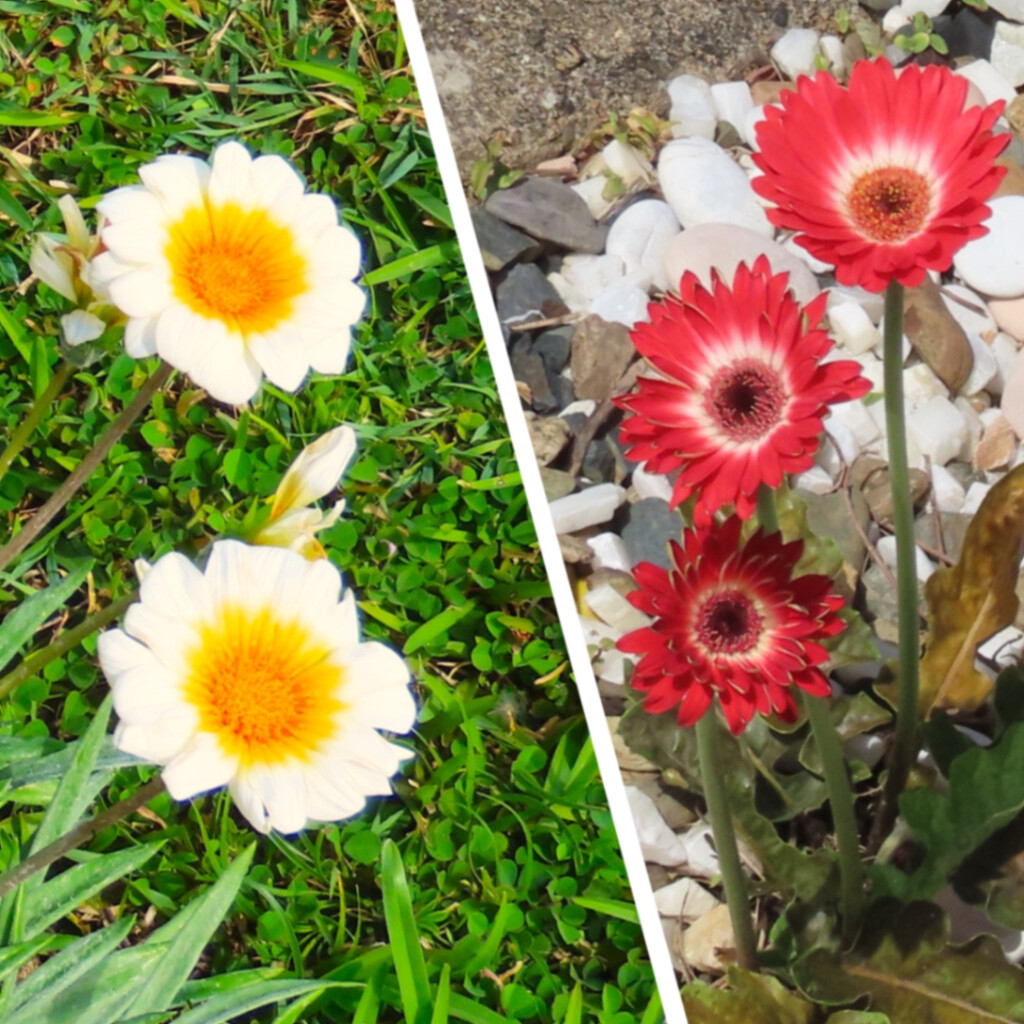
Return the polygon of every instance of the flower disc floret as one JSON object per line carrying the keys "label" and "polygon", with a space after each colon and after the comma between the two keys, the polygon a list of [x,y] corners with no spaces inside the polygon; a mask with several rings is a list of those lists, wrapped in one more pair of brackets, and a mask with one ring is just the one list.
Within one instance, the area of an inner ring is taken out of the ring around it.
{"label": "flower disc floret", "polygon": [[835,265],[838,281],[881,292],[892,279],[910,287],[920,284],[928,270],[947,271],[958,248],[986,232],[987,205],[1006,170],[993,162],[1010,141],[1010,135],[991,131],[1003,108],[1002,102],[964,110],[968,81],[943,67],[908,65],[897,74],[885,59],[855,63],[846,89],[825,71],[798,80],[796,89],[782,92],[779,106],[769,105],[756,129],[758,150],[753,159],[763,174],[753,179],[753,189],[776,205],[767,214],[777,227],[798,232],[795,240],[818,259]]}
{"label": "flower disc floret", "polygon": [[654,473],[678,472],[671,500],[675,506],[697,493],[696,522],[705,524],[719,508],[731,504],[743,519],[754,513],[758,486],[778,487],[785,473],[803,472],[812,465],[829,405],[862,396],[871,389],[855,361],[822,361],[834,345],[820,325],[826,302],[824,294],[802,309],[789,290],[787,274],[774,275],[763,257],[751,268],[741,264],[730,287],[713,272],[710,290],[703,287],[695,275],[687,273],[680,282],[680,295],[649,306],[651,321],[637,325],[630,335],[637,349],[661,377],[639,377],[637,392],[616,400],[627,413],[620,435],[630,457]]}
{"label": "flower disc floret", "polygon": [[621,637],[618,649],[639,656],[631,683],[647,695],[643,706],[652,713],[675,711],[681,726],[693,726],[718,697],[731,732],[739,734],[756,714],[777,715],[786,723],[797,720],[796,689],[818,697],[828,696],[831,689],[820,667],[828,657],[822,642],[845,628],[838,612],[844,601],[831,592],[831,580],[820,574],[792,575],[803,552],[803,541],[784,543],[780,535],[757,532],[741,544],[742,521],[734,514],[722,524],[685,532],[681,544],[671,543],[672,570],[643,562],[633,570],[639,589],[628,594],[632,605],[653,618],[650,625]]}
{"label": "flower disc floret", "polygon": [[361,641],[353,592],[343,592],[339,571],[325,559],[309,561],[294,551],[224,540],[215,542],[203,573],[180,554],[167,554],[143,573],[139,602],[129,608],[122,627],[99,637],[99,660],[112,688],[119,721],[114,740],[119,749],[164,766],[163,778],[171,795],[180,800],[227,784],[242,813],[260,831],[297,832],[308,820],[339,820],[359,812],[368,797],[390,793],[390,780],[410,752],[386,739],[380,732],[406,733],[417,715],[407,667],[398,654],[381,644]]}
{"label": "flower disc floret", "polygon": [[350,346],[352,328],[362,314],[366,296],[354,282],[360,268],[360,245],[351,231],[339,224],[335,203],[325,195],[306,193],[302,178],[279,156],[251,156],[243,146],[232,141],[216,148],[210,163],[188,156],[165,155],[139,169],[142,184],[116,189],[97,204],[108,222],[101,235],[107,251],[94,259],[92,273],[126,317],[125,350],[136,358],[157,354],[192,377],[215,398],[235,405],[253,397],[263,376],[286,391],[296,391],[310,368],[326,374],[344,370]]}

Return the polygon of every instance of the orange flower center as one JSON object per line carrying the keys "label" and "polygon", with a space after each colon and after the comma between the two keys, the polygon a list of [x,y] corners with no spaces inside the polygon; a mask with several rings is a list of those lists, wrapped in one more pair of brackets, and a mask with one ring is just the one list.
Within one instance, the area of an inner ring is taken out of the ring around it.
{"label": "orange flower center", "polygon": [[268,332],[292,315],[295,299],[307,290],[307,260],[297,251],[292,232],[276,222],[264,209],[243,210],[238,204],[229,202],[219,207],[198,207],[188,210],[172,228],[165,253],[171,269],[172,286],[177,299],[194,312],[222,322],[244,334]]}
{"label": "orange flower center", "polygon": [[903,167],[886,167],[864,173],[855,180],[846,200],[850,216],[856,225],[873,241],[883,243],[900,243],[919,232],[926,220],[930,206],[930,190],[927,179],[919,172]]}
{"label": "orange flower center", "polygon": [[705,400],[705,409],[722,432],[736,442],[746,442],[761,439],[781,420],[785,401],[785,391],[777,372],[757,359],[740,360],[719,370],[712,379]]}
{"label": "orange flower center", "polygon": [[199,643],[188,657],[190,668],[184,696],[198,711],[201,729],[216,735],[225,754],[239,757],[243,765],[277,763],[293,757],[304,761],[335,733],[335,718],[344,707],[336,696],[343,678],[343,669],[329,663],[330,650],[298,621],[281,618],[270,609],[252,610],[233,605],[224,609],[216,620],[202,629]]}
{"label": "orange flower center", "polygon": [[716,593],[708,599],[698,612],[696,628],[698,638],[704,647],[713,654],[739,654],[748,651],[757,644],[763,625],[763,620],[750,599],[737,589],[728,589]]}

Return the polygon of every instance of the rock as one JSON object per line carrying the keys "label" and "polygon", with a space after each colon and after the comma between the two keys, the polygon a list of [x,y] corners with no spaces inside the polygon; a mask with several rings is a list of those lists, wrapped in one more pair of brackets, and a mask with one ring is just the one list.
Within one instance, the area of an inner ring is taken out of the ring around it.
{"label": "rock", "polygon": [[644,859],[648,861],[668,867],[678,867],[688,863],[689,857],[686,842],[670,830],[654,803],[653,799],[634,786],[628,786],[625,790]]}
{"label": "rock", "polygon": [[933,464],[944,465],[956,456],[967,437],[967,424],[960,412],[946,397],[933,397],[922,406],[910,412],[906,419],[907,434],[916,444],[921,454],[929,458]]}
{"label": "rock", "polygon": [[977,393],[988,387],[998,374],[999,366],[990,346],[973,333],[969,333],[967,337],[972,349],[974,357],[974,364],[967,380],[961,388],[961,393],[969,396]]}
{"label": "rock", "polygon": [[774,231],[752,189],[748,177],[726,152],[709,140],[700,137],[671,141],[661,151],[658,161],[659,184],[666,200],[684,228],[710,223],[724,223],[735,224],[770,238]]}
{"label": "rock", "polygon": [[549,319],[569,313],[569,309],[536,264],[516,264],[496,288],[496,302],[499,319],[507,331],[518,325],[541,319]]}
{"label": "rock", "polygon": [[580,616],[579,620],[595,674],[598,679],[621,687],[625,682],[625,667],[628,657],[615,648],[615,643],[620,635],[618,631],[607,626],[598,620],[585,616]]}
{"label": "rock", "polygon": [[675,282],[670,281],[665,271],[664,258],[666,247],[680,234],[681,228],[669,205],[661,200],[649,199],[636,202],[626,208],[610,226],[605,252],[621,259],[626,274],[641,288],[655,287],[666,292]]}
{"label": "rock", "polygon": [[681,75],[668,82],[667,89],[671,103],[668,119],[672,126],[672,133],[674,138],[697,137],[713,139],[717,119],[710,86],[703,79],[690,75]]}
{"label": "rock", "polygon": [[583,424],[596,411],[597,403],[592,399],[583,399],[572,402],[572,404],[567,406],[561,411],[560,416],[568,418],[575,416],[581,416]]}
{"label": "rock", "polygon": [[1018,438],[1024,439],[1024,353],[1018,353],[1014,361],[1003,390],[1001,408],[1003,414],[1010,422]]}
{"label": "rock", "polygon": [[[1004,153],[996,158],[995,163],[1006,168],[1007,172],[1000,183],[992,198],[998,198],[1005,195],[1024,195],[1024,170],[1016,158],[1012,154]],[[1024,26],[1019,26],[1023,32]]]}
{"label": "rock", "polygon": [[760,255],[765,255],[774,273],[789,272],[789,286],[800,303],[807,304],[820,292],[816,279],[804,263],[772,240],[747,229],[731,224],[703,224],[686,229],[667,245],[665,252],[665,271],[675,290],[685,271],[694,272],[705,286],[710,286],[711,270],[716,269],[726,282],[732,282],[737,266],[742,262],[752,265]]}
{"label": "rock", "polygon": [[969,377],[973,364],[973,353],[964,329],[954,318],[943,301],[938,285],[926,277],[921,286],[906,289],[904,320],[904,330],[914,349],[942,382],[954,391],[959,390]]}
{"label": "rock", "polygon": [[609,180],[604,174],[599,174],[576,182],[569,186],[578,197],[583,200],[592,218],[596,221],[602,221],[612,211],[617,201],[617,195],[614,189],[609,189]]}
{"label": "rock", "polygon": [[907,409],[918,408],[937,396],[948,397],[948,391],[946,387],[926,363],[918,363],[903,371],[903,381],[905,405]]}
{"label": "rock", "polygon": [[537,412],[551,412],[557,409],[559,404],[550,387],[547,372],[542,358],[535,352],[530,337],[522,336],[510,347],[510,357],[514,379],[528,387],[531,395],[531,405]]}
{"label": "rock", "polygon": [[542,359],[549,374],[558,374],[567,365],[570,356],[572,339],[575,332],[575,326],[570,325],[548,329],[536,336],[533,342],[533,349]]}
{"label": "rock", "polygon": [[941,288],[942,301],[949,312],[966,333],[975,333],[986,341],[990,341],[997,329],[996,323],[988,309],[986,301],[969,289],[959,285],[949,284]]}
{"label": "rock", "polygon": [[1005,385],[1020,349],[1016,341],[1006,334],[1000,332],[992,341],[990,349],[997,362],[999,368],[996,376],[987,387],[987,391],[993,395],[1000,395],[1004,393]]}
{"label": "rock", "polygon": [[941,513],[954,513],[959,511],[966,495],[964,489],[956,479],[945,467],[938,465],[932,465],[931,470],[932,495],[936,506]]}
{"label": "rock", "polygon": [[471,213],[475,235],[480,248],[484,264],[489,271],[496,272],[515,262],[528,262],[540,255],[542,247],[536,240],[518,231],[480,207],[475,207]]}
{"label": "rock", "polygon": [[861,305],[855,302],[841,302],[828,308],[827,314],[836,340],[850,355],[858,355],[868,351],[881,342],[881,335]]}
{"label": "rock", "polygon": [[1024,340],[1024,296],[1013,299],[994,299],[989,302],[988,308],[1000,330],[1004,331],[1018,341]]}
{"label": "rock", "polygon": [[993,68],[999,73],[1014,87],[1024,86],[1024,25],[1001,21],[996,23],[990,58]]}
{"label": "rock", "polygon": [[976,481],[968,488],[964,503],[960,511],[963,516],[973,516],[977,511],[985,497],[991,489],[992,484]]}
{"label": "rock", "polygon": [[870,625],[881,640],[891,643],[897,643],[899,638],[897,623],[899,611],[894,588],[890,582],[890,578],[879,566],[872,562],[865,571],[862,577],[864,599]]}
{"label": "rock", "polygon": [[836,77],[842,79],[849,69],[846,48],[842,39],[834,35],[823,35],[818,42],[818,49],[826,64],[826,68]]}
{"label": "rock", "polygon": [[638,149],[617,138],[606,144],[601,153],[605,165],[612,174],[621,181],[626,190],[635,191],[654,184],[655,178],[654,170],[647,158]]}
{"label": "rock", "polygon": [[610,323],[616,323],[631,329],[638,322],[648,320],[648,307],[650,300],[646,290],[629,281],[623,281],[607,289],[590,304],[590,312]]}
{"label": "rock", "polygon": [[582,475],[591,482],[621,482],[627,471],[622,457],[609,437],[592,440],[588,447],[581,468]]}
{"label": "rock", "polygon": [[895,36],[899,31],[907,26],[911,23],[911,16],[902,5],[891,7],[887,12],[885,12],[881,21],[881,28],[884,34],[888,36]]}
{"label": "rock", "polygon": [[558,536],[559,547],[562,559],[567,565],[588,565],[592,559],[592,553],[583,539],[569,534]]}
{"label": "rock", "polygon": [[657,498],[667,502],[671,502],[672,484],[668,477],[660,474],[650,474],[641,466],[637,466],[633,471],[631,483],[639,499],[652,498]]}
{"label": "rock", "polygon": [[610,584],[603,584],[585,593],[584,601],[592,614],[613,628],[625,633],[644,628],[650,624],[651,620],[637,609]]}
{"label": "rock", "polygon": [[621,769],[628,772],[657,774],[659,770],[657,766],[646,758],[632,751],[619,734],[620,717],[612,716],[607,718],[608,727],[611,734],[618,764]]}
{"label": "rock", "polygon": [[992,421],[988,423],[974,453],[973,466],[979,470],[994,470],[1008,465],[1017,452],[1018,442],[1013,426],[1004,415],[998,414]]}
{"label": "rock", "polygon": [[877,424],[860,399],[848,402],[842,403],[831,406],[831,415],[825,422],[826,430],[829,422],[833,419],[843,422],[850,431],[858,445],[863,448],[874,441],[879,437],[879,430]]}
{"label": "rock", "polygon": [[578,169],[575,158],[569,153],[555,158],[542,161],[536,165],[535,172],[540,175],[549,176],[563,179],[576,177]]}
{"label": "rock", "polygon": [[734,81],[711,85],[711,94],[718,121],[727,122],[738,130],[742,128],[748,113],[754,108],[750,87],[745,81]]}
{"label": "rock", "polygon": [[[888,466],[883,459],[872,456],[862,455],[854,463],[851,474],[851,480],[855,488],[860,490],[866,502],[872,518],[881,526],[891,528],[893,508]],[[910,469],[911,493],[915,506],[929,490],[929,478],[922,470]]]}
{"label": "rock", "polygon": [[576,478],[567,472],[553,469],[549,466],[544,466],[539,469],[546,499],[551,502],[572,493],[576,487]]}
{"label": "rock", "polygon": [[[845,562],[853,571],[847,575],[847,581],[853,588],[866,553],[863,536],[866,532],[870,521],[870,512],[863,496],[857,489],[849,492],[849,501],[844,493],[837,491],[824,495],[808,495],[804,497],[807,507],[808,524],[816,536],[829,538],[837,544]],[[853,518],[849,513],[852,504]]]}
{"label": "rock", "polygon": [[803,472],[796,474],[792,477],[792,487],[808,494],[819,495],[825,495],[836,489],[832,474],[820,466],[816,465]]}
{"label": "rock", "polygon": [[958,273],[970,287],[995,298],[1011,298],[1024,295],[1024,196],[1005,196],[990,201],[991,214],[985,223],[989,230],[986,235],[967,243],[954,257],[954,265]]}
{"label": "rock", "polygon": [[703,916],[720,905],[720,901],[693,878],[684,877],[654,891],[654,899],[660,916],[681,919],[686,922],[691,922]]}
{"label": "rock", "polygon": [[793,28],[787,31],[772,47],[770,53],[771,59],[785,77],[795,81],[799,75],[810,75],[814,73],[820,35],[817,31],[810,29]]}
{"label": "rock", "polygon": [[[897,561],[896,546],[896,538],[892,535],[886,535],[878,540],[876,547],[878,552],[891,569],[895,570]],[[934,573],[936,566],[920,548],[915,547],[915,568],[918,581],[923,584]]]}
{"label": "rock", "polygon": [[511,188],[493,193],[484,204],[487,212],[505,222],[521,229],[535,238],[542,239],[579,253],[600,253],[604,246],[606,230],[595,221],[585,203],[569,186],[549,178],[531,177]]}
{"label": "rock", "polygon": [[996,70],[988,60],[979,59],[957,68],[955,72],[976,85],[983,95],[987,105],[1001,100],[1008,104],[1015,97],[1016,93],[1014,88],[1001,73]]}
{"label": "rock", "polygon": [[988,0],[988,6],[1006,18],[1018,22],[1024,22],[1024,0]]}
{"label": "rock", "polygon": [[994,21],[988,13],[981,14],[965,5],[950,19],[942,19],[932,27],[946,42],[949,50],[949,56],[955,58],[961,57],[986,58],[990,55],[994,33]]}
{"label": "rock", "polygon": [[564,497],[550,503],[549,507],[556,531],[559,535],[574,533],[591,526],[598,525],[608,522],[625,499],[625,490],[616,484],[602,483],[575,494]]}
{"label": "rock", "polygon": [[983,432],[984,427],[978,413],[969,400],[959,395],[954,401],[955,406],[964,418],[967,425],[968,438],[957,454],[956,458],[970,463],[973,457],[973,452]]}
{"label": "rock", "polygon": [[916,13],[921,13],[925,15],[929,18],[933,18],[943,13],[951,0],[901,0],[901,8],[912,18]]}
{"label": "rock", "polygon": [[544,468],[554,461],[569,442],[572,434],[568,424],[559,417],[548,417],[542,419],[527,415],[527,425],[532,447],[539,465]]}
{"label": "rock", "polygon": [[835,284],[827,288],[827,307],[831,308],[836,305],[846,302],[852,302],[861,306],[870,318],[871,322],[877,324],[881,321],[884,310],[884,295],[869,292],[858,286],[846,286]]}
{"label": "rock", "polygon": [[691,970],[717,975],[724,974],[727,964],[734,962],[736,944],[727,904],[721,904],[694,922],[682,935],[681,952],[685,962]]}
{"label": "rock", "polygon": [[1018,94],[1008,105],[1004,110],[1003,115],[1009,123],[1018,139],[1024,131],[1024,94]]}
{"label": "rock", "polygon": [[588,545],[594,553],[593,565],[597,568],[608,568],[626,571],[630,569],[628,551],[620,536],[612,532],[604,532],[586,540]]}
{"label": "rock", "polygon": [[574,390],[578,398],[589,399],[601,402],[612,396],[619,381],[636,353],[626,326],[615,323],[609,323],[594,315],[587,317],[578,324],[572,341],[571,364]]}
{"label": "rock", "polygon": [[679,541],[684,528],[684,522],[679,512],[671,509],[666,501],[658,498],[647,498],[629,506],[625,524],[620,533],[627,549],[631,568],[642,562],[649,562],[667,569],[672,565],[669,554],[668,541]]}

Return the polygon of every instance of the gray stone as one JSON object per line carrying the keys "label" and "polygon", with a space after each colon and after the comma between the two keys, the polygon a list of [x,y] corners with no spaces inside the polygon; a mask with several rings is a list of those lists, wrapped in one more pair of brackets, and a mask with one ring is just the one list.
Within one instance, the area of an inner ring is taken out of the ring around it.
{"label": "gray stone", "polygon": [[593,440],[587,449],[581,469],[582,475],[592,482],[607,482],[620,483],[626,474],[627,470],[626,463],[610,437]]}
{"label": "gray stone", "polygon": [[480,248],[483,261],[489,271],[496,272],[515,262],[530,262],[540,255],[542,247],[536,240],[510,226],[480,207],[475,207],[471,213],[475,234]]}
{"label": "gray stone", "polygon": [[517,264],[496,288],[496,303],[499,318],[506,333],[506,341],[510,336],[510,330],[518,324],[565,315],[568,309],[561,298],[539,268],[533,264]]}
{"label": "gray stone", "polygon": [[862,576],[864,596],[869,622],[876,633],[882,639],[894,643],[898,641],[898,603],[896,597],[896,589],[889,578],[874,561]]}
{"label": "gray stone", "polygon": [[549,384],[553,393],[556,397],[559,409],[563,409],[571,404],[577,399],[571,381],[565,377],[557,374],[551,374],[549,371]]}
{"label": "gray stone", "polygon": [[683,519],[677,511],[670,509],[668,503],[658,498],[647,498],[629,506],[621,534],[633,567],[642,562],[649,562],[667,569],[671,567],[668,544],[670,540],[679,541],[684,527]]}
{"label": "gray stone", "polygon": [[951,58],[967,57],[987,59],[991,52],[997,18],[993,11],[979,12],[964,5],[953,17],[943,15],[933,19],[932,30],[946,41]]}
{"label": "gray stone", "polygon": [[510,356],[514,379],[525,385],[529,388],[532,399],[531,404],[537,412],[554,412],[559,406],[558,399],[551,390],[545,365],[541,357],[535,352],[530,337],[522,336],[515,341],[510,350]]}
{"label": "gray stone", "polygon": [[635,349],[631,340],[629,329],[620,324],[607,322],[592,314],[579,323],[572,342],[571,364],[575,395],[581,399],[590,398],[600,403],[612,396],[619,381],[635,354]]}
{"label": "gray stone", "polygon": [[574,252],[596,254],[603,251],[607,229],[596,222],[583,199],[571,188],[564,183],[541,177],[531,177],[510,189],[495,192],[486,200],[486,211],[505,222],[521,229],[534,237],[554,243]]}
{"label": "gray stone", "polygon": [[[943,548],[947,556],[955,561],[959,559],[962,549],[967,528],[973,517],[969,514],[953,513],[942,513],[941,517],[943,544]],[[923,513],[915,522],[915,535],[918,540],[933,550],[938,550],[935,516]]]}
{"label": "gray stone", "polygon": [[563,471],[554,469],[548,466],[543,466],[540,471],[542,481],[547,501],[551,502],[570,494],[576,489],[576,479],[571,475]]}
{"label": "gray stone", "polygon": [[539,465],[543,467],[554,461],[570,441],[571,432],[565,421],[557,417],[538,418],[528,413],[526,417],[532,446]]}
{"label": "gray stone", "polygon": [[545,330],[534,339],[534,350],[544,361],[546,368],[552,373],[560,373],[568,363],[571,351],[572,339],[576,329],[572,324]]}

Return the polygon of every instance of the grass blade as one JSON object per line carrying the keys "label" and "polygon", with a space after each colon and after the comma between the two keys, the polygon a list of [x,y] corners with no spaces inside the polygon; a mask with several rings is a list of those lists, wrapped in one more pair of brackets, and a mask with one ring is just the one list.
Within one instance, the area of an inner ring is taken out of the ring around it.
{"label": "grass blade", "polygon": [[450,965],[444,964],[441,976],[434,998],[434,1006],[431,1018],[431,1024],[448,1024],[449,1020],[450,996]]}
{"label": "grass blade", "polygon": [[384,843],[381,855],[381,874],[385,920],[407,1024],[426,1024],[431,998],[431,991],[422,949],[420,945],[409,888],[400,853],[396,844],[390,839]]}
{"label": "grass blade", "polygon": [[572,991],[563,1024],[582,1024],[583,998],[581,985],[578,981]]}
{"label": "grass blade", "polygon": [[214,996],[201,1005],[188,1010],[175,1019],[175,1024],[224,1024],[239,1016],[284,1000],[308,996],[312,993],[319,995],[328,988],[340,987],[340,983],[319,980],[283,979],[260,983],[235,992],[229,992]]}

